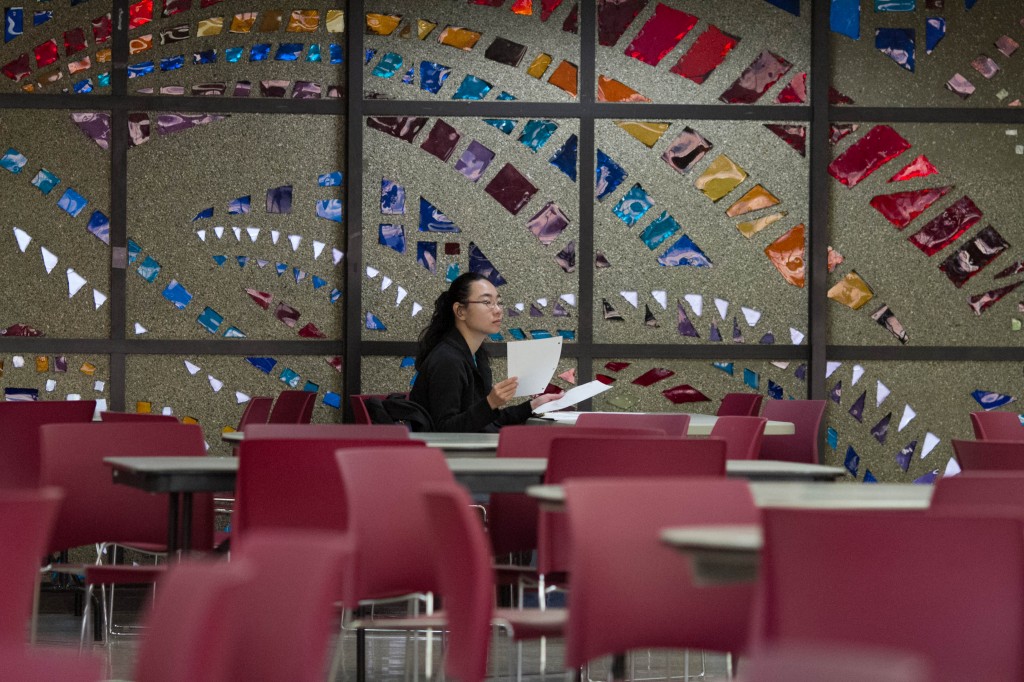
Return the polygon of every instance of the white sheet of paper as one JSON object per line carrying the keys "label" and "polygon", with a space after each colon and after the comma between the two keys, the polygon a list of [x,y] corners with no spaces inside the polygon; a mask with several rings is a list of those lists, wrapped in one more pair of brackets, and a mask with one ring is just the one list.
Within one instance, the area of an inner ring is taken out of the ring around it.
{"label": "white sheet of paper", "polygon": [[518,387],[514,397],[531,396],[543,392],[553,376],[558,364],[562,348],[563,337],[558,336],[549,338],[507,342],[506,346],[507,350],[508,377],[518,377]]}
{"label": "white sheet of paper", "polygon": [[560,399],[549,402],[542,405],[535,410],[535,413],[541,414],[569,407],[610,389],[611,385],[595,380],[575,387],[566,392]]}

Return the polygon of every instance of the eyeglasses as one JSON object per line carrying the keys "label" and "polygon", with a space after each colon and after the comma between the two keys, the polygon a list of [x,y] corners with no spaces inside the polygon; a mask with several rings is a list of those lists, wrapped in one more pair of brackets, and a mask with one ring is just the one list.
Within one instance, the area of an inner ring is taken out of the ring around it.
{"label": "eyeglasses", "polygon": [[494,301],[488,299],[484,299],[482,300],[469,300],[462,303],[466,305],[474,303],[483,305],[489,309],[493,310],[502,308],[503,303],[501,299]]}

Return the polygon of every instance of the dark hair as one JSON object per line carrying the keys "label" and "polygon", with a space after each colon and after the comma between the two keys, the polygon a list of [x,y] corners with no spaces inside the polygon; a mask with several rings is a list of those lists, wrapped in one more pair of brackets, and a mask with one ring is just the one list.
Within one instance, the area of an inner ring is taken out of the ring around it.
{"label": "dark hair", "polygon": [[433,314],[429,323],[421,332],[418,339],[418,346],[415,364],[418,369],[432,350],[455,326],[455,316],[453,310],[453,304],[457,302],[464,302],[469,298],[471,286],[474,282],[487,279],[484,275],[474,272],[465,272],[454,280],[447,291],[441,293],[435,301]]}

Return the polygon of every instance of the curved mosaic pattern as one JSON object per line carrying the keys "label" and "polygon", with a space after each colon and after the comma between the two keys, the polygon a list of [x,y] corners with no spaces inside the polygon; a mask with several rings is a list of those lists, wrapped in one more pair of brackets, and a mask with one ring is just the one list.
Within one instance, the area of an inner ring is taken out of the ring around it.
{"label": "curved mosaic pattern", "polygon": [[25,353],[0,355],[0,385],[4,400],[97,400],[97,410],[106,409],[109,395],[109,358],[104,355],[32,355]]}
{"label": "curved mosaic pattern", "polygon": [[506,305],[504,330],[495,341],[560,335],[575,340],[577,298],[576,243],[578,231],[577,148],[577,122],[573,120],[498,120],[375,117],[366,120],[363,208],[365,279],[363,283],[364,340],[415,340],[429,319],[437,295],[459,274],[468,270],[484,273],[497,287]]}

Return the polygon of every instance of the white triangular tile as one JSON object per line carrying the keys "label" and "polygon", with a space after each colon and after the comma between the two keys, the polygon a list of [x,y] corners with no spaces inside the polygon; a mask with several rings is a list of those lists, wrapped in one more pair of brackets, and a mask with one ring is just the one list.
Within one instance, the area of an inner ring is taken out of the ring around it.
{"label": "white triangular tile", "polygon": [[406,297],[408,293],[406,289],[399,285],[397,295],[395,307],[399,306]]}
{"label": "white triangular tile", "polygon": [[297,252],[299,246],[302,240],[302,236],[298,235],[289,235],[288,239],[294,252]]}
{"label": "white triangular tile", "polygon": [[194,375],[200,371],[200,367],[186,360],[184,363],[191,376]]}
{"label": "white triangular tile", "polygon": [[729,302],[723,299],[715,298],[714,300],[715,304],[721,319],[725,320],[728,312],[729,306]]}
{"label": "white triangular tile", "polygon": [[211,375],[208,375],[208,381],[214,393],[219,392],[223,387],[223,382]]}
{"label": "white triangular tile", "polygon": [[250,401],[250,396],[240,391],[236,391],[235,394],[236,400],[236,404],[241,404],[246,403]]}
{"label": "white triangular tile", "polygon": [[547,306],[548,304],[548,300],[545,296],[545,298],[540,298],[536,299],[536,302],[539,307],[543,308]]}
{"label": "white triangular tile", "polygon": [[341,261],[344,256],[343,252],[335,248],[332,250],[333,262],[335,266]]}
{"label": "white triangular tile", "polygon": [[223,226],[217,226],[215,227],[214,228],[214,233],[218,240],[223,238],[224,228]]}
{"label": "white triangular tile", "polygon": [[921,452],[920,458],[923,459],[928,456],[935,447],[940,443],[940,439],[934,434],[930,432],[927,432],[924,439]]}
{"label": "white triangular tile", "polygon": [[393,282],[393,280],[387,276],[383,276],[381,283],[381,291],[383,291],[390,287]]}
{"label": "white triangular tile", "polygon": [[196,234],[200,239],[201,241],[205,242],[206,240],[206,234],[207,234],[205,229],[200,229],[202,230],[197,230]]}
{"label": "white triangular tile", "polygon": [[828,378],[840,367],[842,363],[833,361],[828,361],[826,364],[826,378]]}
{"label": "white triangular tile", "polygon": [[653,290],[651,293],[656,302],[660,305],[663,310],[667,310],[667,292],[663,290]]}
{"label": "white triangular tile", "polygon": [[88,281],[80,275],[73,269],[69,268],[66,272],[68,281],[69,298],[73,298],[82,288]]}
{"label": "white triangular tile", "polygon": [[257,240],[261,231],[260,228],[251,226],[246,228],[246,231],[251,241],[251,242],[255,243]]}
{"label": "white triangular tile", "polygon": [[793,345],[799,345],[804,341],[805,335],[800,331],[794,328],[790,327],[789,330],[791,337],[791,341]]}
{"label": "white triangular tile", "polygon": [[889,388],[884,385],[880,380],[876,380],[876,407],[880,406],[885,399],[889,396],[891,392]]}
{"label": "white triangular tile", "polygon": [[325,243],[320,241],[314,240],[313,243],[313,254],[314,260],[318,259],[321,255],[326,245]]}
{"label": "white triangular tile", "polygon": [[235,226],[231,228],[236,240],[237,241],[241,242],[242,231],[241,227]]}
{"label": "white triangular tile", "polygon": [[137,321],[134,325],[134,333],[137,335],[141,335],[147,333],[149,330],[139,323]]}
{"label": "white triangular tile", "polygon": [[562,294],[559,298],[568,305],[574,307],[576,306],[576,294],[566,293],[568,294]]}
{"label": "white triangular tile", "polygon": [[632,307],[637,308],[638,306],[638,293],[635,291],[620,291],[620,294]]}
{"label": "white triangular tile", "polygon": [[951,457],[948,461],[944,472],[942,477],[950,477],[955,476],[961,473],[961,468],[958,463],[955,457]]}
{"label": "white triangular tile", "polygon": [[280,232],[277,230],[271,230],[271,236],[272,242],[275,246],[278,242],[280,237]]}
{"label": "white triangular tile", "polygon": [[742,314],[743,314],[747,324],[751,327],[755,327],[761,318],[761,312],[747,307],[741,307]]}
{"label": "white triangular tile", "polygon": [[371,279],[377,276],[381,272],[378,270],[370,266],[366,266],[366,273],[367,277]]}
{"label": "white triangular tile", "polygon": [[907,404],[904,409],[902,417],[900,423],[898,427],[898,431],[902,431],[916,416],[916,412],[914,411],[912,407]]}
{"label": "white triangular tile", "polygon": [[101,292],[93,288],[94,309],[98,310],[107,300],[107,296]]}
{"label": "white triangular tile", "polygon": [[41,253],[43,261],[47,274],[50,274],[58,262],[58,257],[54,254],[44,247],[41,247]]}
{"label": "white triangular tile", "polygon": [[703,308],[703,296],[698,294],[686,294],[684,298],[691,308],[696,316],[701,316]]}
{"label": "white triangular tile", "polygon": [[419,303],[415,302],[413,304],[411,316],[414,317],[422,310],[422,307]]}
{"label": "white triangular tile", "polygon": [[851,385],[856,385],[865,373],[865,369],[861,366],[859,364],[855,364],[852,369],[852,378]]}
{"label": "white triangular tile", "polygon": [[20,228],[14,226],[13,231],[17,241],[18,246],[21,252],[24,253],[29,243],[31,242],[32,238],[29,234]]}

